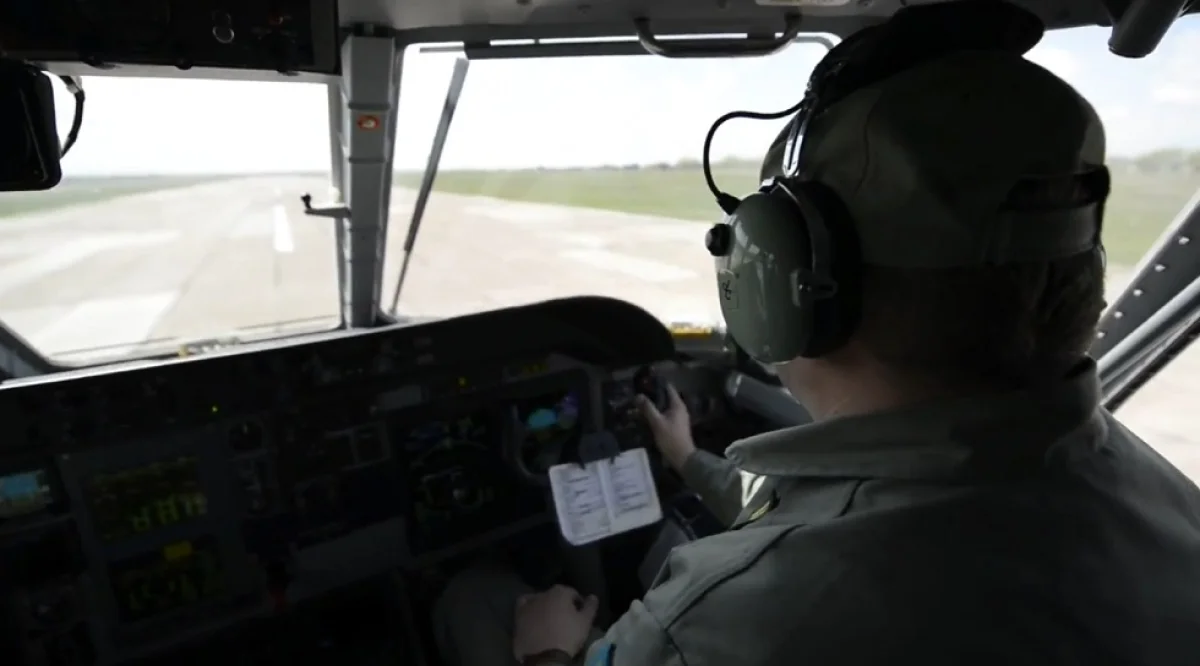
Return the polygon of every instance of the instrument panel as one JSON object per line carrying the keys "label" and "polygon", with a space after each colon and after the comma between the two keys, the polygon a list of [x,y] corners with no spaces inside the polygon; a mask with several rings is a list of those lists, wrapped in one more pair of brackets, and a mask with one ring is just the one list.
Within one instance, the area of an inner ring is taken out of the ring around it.
{"label": "instrument panel", "polygon": [[[627,448],[644,444],[629,425],[630,375],[637,367],[672,355],[671,335],[646,313],[620,301],[599,298],[557,301],[423,325],[335,335],[329,340],[182,360],[124,370],[99,370],[0,386],[0,419],[9,429],[0,449],[0,569],[13,575],[0,621],[18,628],[25,651],[15,663],[119,663],[158,652],[230,625],[389,571],[419,568],[554,521],[547,488],[531,481],[551,465],[579,458],[575,446],[584,434],[612,429]],[[596,320],[608,320],[614,339],[596,337]],[[66,645],[80,658],[65,661],[51,654]]]}

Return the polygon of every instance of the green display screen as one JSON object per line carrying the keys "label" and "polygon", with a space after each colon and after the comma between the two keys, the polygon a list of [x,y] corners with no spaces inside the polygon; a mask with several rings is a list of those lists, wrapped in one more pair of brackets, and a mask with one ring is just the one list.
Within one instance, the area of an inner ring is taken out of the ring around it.
{"label": "green display screen", "polygon": [[212,536],[172,543],[161,548],[111,563],[108,572],[116,601],[119,616],[123,622],[134,622],[151,618],[222,596],[226,591],[224,573],[216,541]]}
{"label": "green display screen", "polygon": [[207,514],[207,498],[200,484],[197,457],[182,457],[176,459],[161,461],[122,471],[92,475],[86,480],[84,486],[85,497],[95,529],[103,541],[111,542],[193,520]]}

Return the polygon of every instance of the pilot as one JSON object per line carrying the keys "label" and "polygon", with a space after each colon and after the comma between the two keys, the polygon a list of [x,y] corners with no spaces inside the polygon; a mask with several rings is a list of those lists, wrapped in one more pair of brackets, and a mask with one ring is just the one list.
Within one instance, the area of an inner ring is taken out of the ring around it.
{"label": "pilot", "polygon": [[917,5],[837,45],[812,73],[810,102],[768,151],[763,176],[781,178],[737,204],[725,230],[709,233],[729,332],[749,354],[775,367],[782,383],[812,413],[814,423],[736,441],[722,458],[696,449],[677,394],[663,413],[643,403],[660,451],[731,529],[673,549],[653,588],[602,633],[592,628],[598,602],[562,585],[535,593],[504,572],[473,569],[451,583],[435,611],[440,647],[446,660],[462,666],[586,664],[600,666],[812,664],[1133,664],[1151,666],[1195,664],[1200,657],[1200,490],[1101,407],[1096,365],[1086,354],[1102,311],[1104,262],[1098,234],[1108,188],[1104,131],[1095,110],[1070,85],[1022,57],[1041,37],[1040,23],[1020,9],[983,2]]}

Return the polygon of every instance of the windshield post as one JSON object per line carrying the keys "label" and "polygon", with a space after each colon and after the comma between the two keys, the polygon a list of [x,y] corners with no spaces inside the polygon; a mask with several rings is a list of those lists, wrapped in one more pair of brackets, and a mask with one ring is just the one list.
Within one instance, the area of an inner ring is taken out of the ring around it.
{"label": "windshield post", "polygon": [[428,200],[435,182],[445,143],[464,86],[470,60],[459,58],[455,62],[442,111],[427,161],[427,165],[418,189],[403,249],[402,263],[397,280],[389,313],[394,317],[396,314],[400,296]]}
{"label": "windshield post", "polygon": [[327,83],[328,101],[328,113],[331,167],[331,187],[334,199],[340,202],[344,201],[346,188],[344,167],[346,158],[344,148],[344,118],[341,89],[338,82]]}
{"label": "windshield post", "polygon": [[1200,236],[1200,189],[1196,190],[1191,199],[1141,260],[1132,280],[1106,310],[1098,326],[1098,335],[1091,348],[1091,356],[1101,360],[1193,283],[1194,278],[1200,274],[1200,255],[1192,241]]}
{"label": "windshield post", "polygon": [[343,325],[352,328],[373,326],[379,319],[384,248],[393,175],[392,142],[394,138],[402,53],[392,36],[373,36],[373,30],[365,28],[347,37],[342,47],[343,74],[341,79],[339,113],[330,114],[331,143],[340,140],[342,156],[340,171],[348,218],[338,220],[339,293]]}
{"label": "windshield post", "polygon": [[339,212],[330,214],[335,224],[334,242],[336,274],[339,298],[339,310],[342,326],[347,325],[349,315],[342,296],[347,283],[345,253],[341,228],[345,220],[341,210],[349,211],[345,206],[347,187],[345,166],[346,162],[345,141],[345,118],[340,80],[327,84],[328,118],[329,127],[331,171],[331,188],[333,196],[339,207],[334,209]]}
{"label": "windshield post", "polygon": [[1174,358],[1184,352],[1195,340],[1200,329],[1200,276],[1153,315],[1098,361],[1105,407],[1115,412],[1119,406]]}

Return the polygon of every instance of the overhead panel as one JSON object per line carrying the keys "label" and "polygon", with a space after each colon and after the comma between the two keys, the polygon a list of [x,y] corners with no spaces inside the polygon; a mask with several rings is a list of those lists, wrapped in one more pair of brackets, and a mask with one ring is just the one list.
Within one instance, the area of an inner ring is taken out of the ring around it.
{"label": "overhead panel", "polygon": [[9,57],[36,62],[82,62],[102,70],[127,65],[170,66],[183,73],[194,68],[248,70],[289,73],[338,74],[339,70],[337,0],[89,0],[17,0],[3,3],[0,9],[0,41]]}

